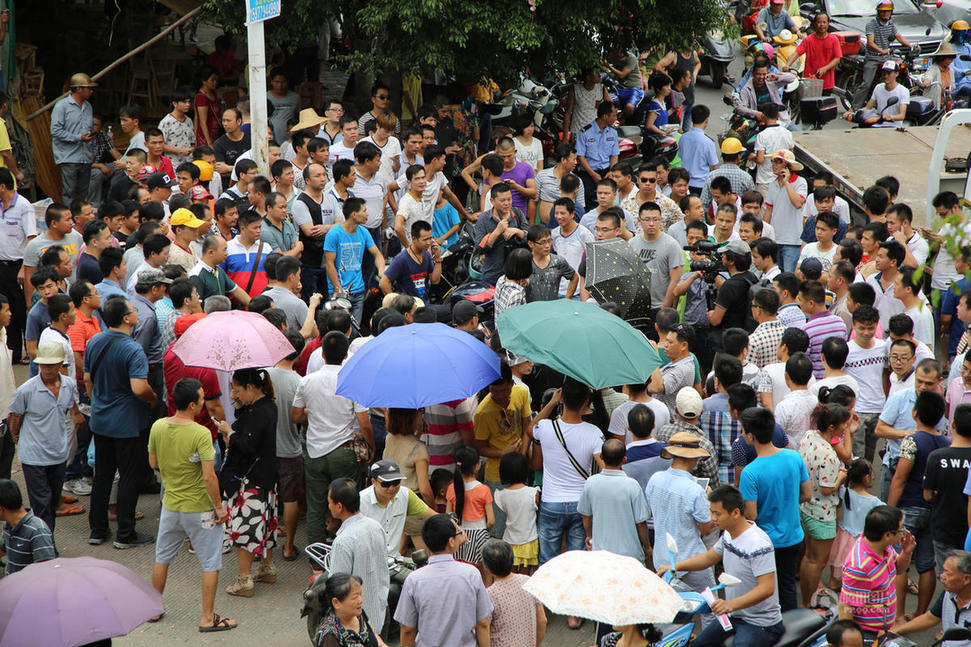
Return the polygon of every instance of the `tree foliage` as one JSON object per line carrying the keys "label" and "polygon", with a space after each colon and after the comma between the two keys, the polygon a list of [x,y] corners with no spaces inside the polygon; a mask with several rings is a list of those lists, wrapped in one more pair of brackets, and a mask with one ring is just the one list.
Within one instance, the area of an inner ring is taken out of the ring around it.
{"label": "tree foliage", "polygon": [[[707,30],[724,24],[727,15],[716,0],[491,0],[484,2],[461,0],[338,0],[332,3],[319,0],[283,0],[282,16],[266,23],[268,43],[290,50],[314,37],[320,22],[328,16],[341,16],[342,29],[350,36],[354,51],[346,59],[354,70],[376,73],[422,70],[453,74],[465,79],[476,79],[484,75],[505,82],[515,80],[527,69],[536,75],[553,71],[575,72],[598,63],[604,55],[618,48],[654,49],[684,49],[702,40]],[[207,0],[207,17],[238,33],[243,33],[243,3],[238,0]]]}

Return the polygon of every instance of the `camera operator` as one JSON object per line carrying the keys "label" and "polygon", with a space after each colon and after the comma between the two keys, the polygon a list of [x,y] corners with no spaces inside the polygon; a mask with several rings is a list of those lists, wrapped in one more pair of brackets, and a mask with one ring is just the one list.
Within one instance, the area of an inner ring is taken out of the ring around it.
{"label": "camera operator", "polygon": [[721,334],[723,330],[736,327],[743,328],[751,333],[755,327],[750,312],[749,288],[757,282],[757,278],[749,269],[751,265],[751,253],[749,245],[740,240],[730,240],[727,244],[720,247],[721,263],[730,276],[727,280],[718,275],[714,280],[718,291],[713,308],[708,311],[708,320],[711,327],[709,338],[714,351],[718,352],[723,349]]}
{"label": "camera operator", "polygon": [[708,227],[703,220],[689,222],[686,226],[685,233],[686,244],[685,253],[687,260],[684,275],[673,291],[675,298],[686,297],[682,320],[694,328],[695,338],[699,341],[694,350],[701,366],[707,371],[713,361],[714,353],[706,342],[710,329],[708,311],[714,307],[717,294],[715,281],[719,271],[723,269],[719,261],[714,261],[712,257],[716,254],[717,244],[706,241]]}

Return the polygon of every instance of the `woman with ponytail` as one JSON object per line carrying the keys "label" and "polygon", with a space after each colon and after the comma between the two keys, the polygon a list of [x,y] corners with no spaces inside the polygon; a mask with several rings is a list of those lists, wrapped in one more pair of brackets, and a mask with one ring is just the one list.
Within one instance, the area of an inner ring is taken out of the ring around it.
{"label": "woman with ponytail", "polygon": [[[223,434],[227,448],[227,456],[220,475],[220,484],[224,498],[228,501],[230,538],[236,548],[239,573],[237,581],[225,590],[232,596],[253,597],[255,581],[270,583],[275,582],[276,570],[272,563],[272,549],[276,544],[275,535],[277,529],[276,408],[272,384],[266,371],[262,369],[241,369],[232,373],[231,396],[236,406],[236,420],[231,426],[225,421],[217,422],[219,431]],[[260,557],[260,564],[255,576],[251,572],[254,557]]]}
{"label": "woman with ponytail", "polygon": [[470,446],[463,446],[454,453],[456,465],[453,484],[449,486],[446,495],[447,504],[446,511],[454,514],[456,520],[462,527],[468,539],[455,554],[455,559],[477,566],[481,566],[482,558],[482,547],[489,538],[489,531],[495,523],[493,505],[493,498],[490,488],[477,480],[480,459],[477,450]]}

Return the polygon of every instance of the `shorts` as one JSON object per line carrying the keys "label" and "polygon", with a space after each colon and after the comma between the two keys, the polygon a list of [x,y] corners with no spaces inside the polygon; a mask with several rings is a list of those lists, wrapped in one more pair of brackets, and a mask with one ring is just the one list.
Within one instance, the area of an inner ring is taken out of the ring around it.
{"label": "shorts", "polygon": [[636,108],[640,103],[643,98],[643,90],[640,86],[633,88],[617,88],[616,91],[618,103],[621,109],[626,105],[630,104]]}
{"label": "shorts", "polygon": [[185,538],[188,537],[204,572],[221,571],[224,525],[212,523],[212,527],[203,527],[203,522],[214,522],[214,511],[200,512],[183,512],[173,511],[162,506],[161,510],[156,543],[156,563],[169,564],[174,561]]}
{"label": "shorts", "polygon": [[930,509],[919,506],[902,507],[904,526],[914,537],[916,542],[916,547],[913,553],[912,560],[918,573],[924,573],[935,569],[935,559],[933,542],[930,530]]}
{"label": "shorts", "polygon": [[288,458],[277,457],[278,481],[278,497],[284,503],[298,502],[304,498],[305,494],[304,465],[302,456]]}
{"label": "shorts", "polygon": [[822,541],[830,540],[836,538],[837,524],[835,519],[828,521],[821,521],[812,517],[801,511],[800,512],[802,525],[806,533],[815,540]]}
{"label": "shorts", "polygon": [[538,538],[527,543],[519,545],[512,545],[514,560],[514,566],[523,567],[538,566],[539,546]]}

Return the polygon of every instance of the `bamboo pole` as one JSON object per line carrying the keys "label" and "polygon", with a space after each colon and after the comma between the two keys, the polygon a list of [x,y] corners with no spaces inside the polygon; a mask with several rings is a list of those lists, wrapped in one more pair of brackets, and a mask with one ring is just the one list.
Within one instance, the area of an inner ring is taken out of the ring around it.
{"label": "bamboo pole", "polygon": [[[199,6],[186,14],[158,34],[152,38],[111,63],[92,77],[92,81],[96,81],[118,66],[154,44],[162,39],[177,27],[191,19],[201,12],[202,6]],[[68,95],[68,93],[64,93],[26,117],[27,121],[31,121],[45,112],[49,110],[59,101]]]}

